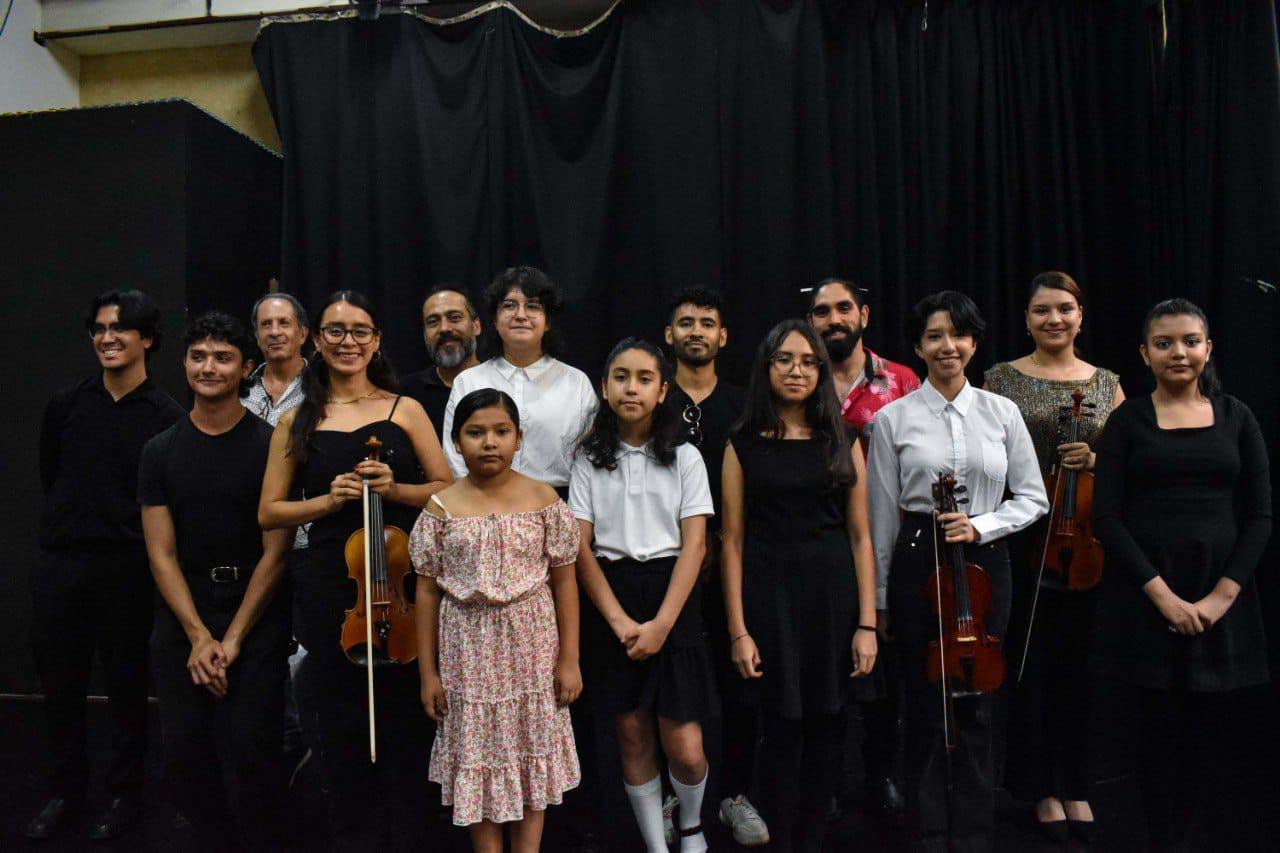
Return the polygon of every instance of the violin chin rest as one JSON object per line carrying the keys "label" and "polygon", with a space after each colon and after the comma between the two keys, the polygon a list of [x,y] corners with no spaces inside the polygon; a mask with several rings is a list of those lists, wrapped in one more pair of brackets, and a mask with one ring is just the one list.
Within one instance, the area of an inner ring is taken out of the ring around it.
{"label": "violin chin rest", "polygon": [[[353,664],[363,667],[368,665],[368,653],[366,644],[361,643],[344,650],[346,656]],[[373,667],[391,666],[396,664],[388,658],[383,650],[374,647]]]}

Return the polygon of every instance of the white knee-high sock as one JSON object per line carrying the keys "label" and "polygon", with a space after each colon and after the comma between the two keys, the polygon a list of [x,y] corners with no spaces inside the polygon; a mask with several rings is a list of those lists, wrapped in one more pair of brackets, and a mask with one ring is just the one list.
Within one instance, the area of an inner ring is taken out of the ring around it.
{"label": "white knee-high sock", "polygon": [[660,777],[655,777],[649,781],[635,787],[624,782],[625,789],[635,816],[648,853],[668,853],[664,835],[662,809],[662,793]]}
{"label": "white knee-high sock", "polygon": [[[669,772],[670,781],[679,803],[679,829],[688,829],[699,825],[701,821],[701,811],[709,770],[695,786],[682,783]],[[703,832],[690,836],[680,836],[680,853],[704,853],[708,848]]]}

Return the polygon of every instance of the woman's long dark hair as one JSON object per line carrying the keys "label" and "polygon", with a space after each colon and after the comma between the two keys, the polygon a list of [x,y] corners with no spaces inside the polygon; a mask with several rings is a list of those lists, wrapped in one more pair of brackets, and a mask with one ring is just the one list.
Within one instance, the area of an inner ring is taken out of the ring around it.
{"label": "woman's long dark hair", "polygon": [[[320,340],[302,373],[303,400],[296,410],[290,431],[289,453],[298,465],[306,464],[312,439],[330,398],[330,371],[320,351]],[[343,290],[331,294],[313,315],[311,327],[319,337],[321,321],[327,308],[338,302],[345,302],[368,313],[376,328],[380,328],[377,315],[367,297],[357,291]],[[393,393],[398,393],[399,385],[393,365],[380,349],[367,365],[367,377],[377,388]]]}
{"label": "woman's long dark hair", "polygon": [[[1210,338],[1209,324],[1205,312],[1191,301],[1181,297],[1176,297],[1158,303],[1149,310],[1142,324],[1142,345],[1147,345],[1151,327],[1157,319],[1168,316],[1189,316],[1197,318],[1202,324],[1206,341]],[[1197,380],[1199,393],[1208,400],[1222,395],[1223,390],[1212,361],[1206,361]]]}
{"label": "woman's long dark hair", "polygon": [[[585,455],[594,467],[616,470],[618,448],[620,441],[617,415],[606,401],[601,400],[592,421],[579,440],[576,450]],[[650,439],[650,450],[661,465],[668,467],[675,459],[681,415],[664,401],[657,406],[652,415]],[[606,360],[603,375],[606,381],[613,364],[625,351],[638,350],[652,356],[657,364],[662,383],[671,383],[671,368],[661,350],[651,342],[637,337],[628,337],[619,342],[609,354]]]}
{"label": "woman's long dark hair", "polygon": [[851,458],[850,438],[842,418],[832,376],[830,356],[820,337],[807,322],[799,319],[787,319],[776,325],[764,338],[757,349],[749,381],[743,418],[733,429],[734,434],[752,438],[762,436],[782,438],[786,428],[778,412],[771,382],[772,359],[789,334],[798,333],[808,341],[819,361],[819,373],[815,390],[805,402],[805,416],[814,437],[822,441],[833,486],[847,487],[853,484],[856,477]]}

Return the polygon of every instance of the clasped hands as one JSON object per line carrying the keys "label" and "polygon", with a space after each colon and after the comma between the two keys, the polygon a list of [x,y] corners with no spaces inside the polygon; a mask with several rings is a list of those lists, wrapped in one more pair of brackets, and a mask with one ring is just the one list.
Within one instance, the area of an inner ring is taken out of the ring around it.
{"label": "clasped hands", "polygon": [[642,661],[658,653],[664,644],[672,626],[663,624],[657,618],[639,624],[626,615],[615,619],[611,627],[618,639],[625,648],[629,659],[636,661]]}
{"label": "clasped hands", "polygon": [[221,642],[215,638],[206,629],[193,640],[187,664],[187,668],[194,684],[205,687],[218,698],[224,698],[228,690],[227,671],[238,657],[240,647],[239,640],[233,637],[225,637]]}
{"label": "clasped hands", "polygon": [[363,460],[355,466],[354,471],[337,475],[331,483],[329,495],[331,508],[336,511],[349,500],[360,500],[363,495],[363,484],[367,482],[371,491],[389,498],[395,483],[391,468],[384,462],[369,460]]}

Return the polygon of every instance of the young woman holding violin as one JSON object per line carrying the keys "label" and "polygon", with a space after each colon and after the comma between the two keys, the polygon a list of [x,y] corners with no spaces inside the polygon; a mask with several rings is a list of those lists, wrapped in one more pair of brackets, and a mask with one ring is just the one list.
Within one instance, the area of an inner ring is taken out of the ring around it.
{"label": "young woman holding violin", "polygon": [[[422,407],[414,399],[398,396],[394,369],[381,351],[380,332],[369,300],[354,290],[333,293],[315,316],[316,352],[304,373],[305,401],[281,419],[273,435],[259,510],[259,524],[268,529],[311,523],[309,549],[295,553],[291,572],[295,607],[294,634],[308,650],[309,678],[313,679],[333,841],[339,850],[422,849],[429,722],[419,701],[418,676],[413,660],[378,666],[370,688],[363,643],[346,649],[344,623],[366,614],[361,548],[347,548],[352,533],[365,530],[365,504],[381,506],[381,520],[407,534],[428,498],[451,480],[436,433]],[[412,571],[405,553],[388,551],[384,597],[403,601]],[[379,749],[376,764],[371,761],[370,705],[374,707]],[[381,443],[380,462],[366,458],[371,437]],[[387,644],[401,643],[404,637],[388,637]],[[376,499],[365,499],[365,482]]]}
{"label": "young woman holding violin", "polygon": [[1211,364],[1213,347],[1205,314],[1185,298],[1158,303],[1145,317],[1140,353],[1156,379],[1155,392],[1125,402],[1111,416],[1097,445],[1094,527],[1107,552],[1107,569],[1100,587],[1093,663],[1097,673],[1138,686],[1140,699],[1139,765],[1151,847],[1157,850],[1187,849],[1187,832],[1205,781],[1214,773],[1215,743],[1226,724],[1224,713],[1232,691],[1268,680],[1267,649],[1254,574],[1271,532],[1271,501],[1268,454],[1256,418],[1242,402],[1222,393]]}
{"label": "young woman holding violin", "polygon": [[1091,447],[1113,409],[1125,399],[1116,374],[1081,360],[1075,344],[1083,325],[1084,306],[1080,288],[1068,274],[1047,271],[1034,277],[1027,292],[1026,327],[1035,347],[1028,356],[995,365],[985,375],[984,388],[1016,403],[1028,428],[1052,504],[1051,515],[1009,539],[1013,582],[1013,607],[1005,650],[1009,664],[1010,714],[1004,785],[1016,799],[1036,801],[1035,819],[1048,838],[1062,843],[1070,833],[1088,841],[1093,819],[1089,802],[1093,779],[1090,763],[1090,688],[1088,666],[1097,585],[1102,567],[1102,549],[1092,532],[1090,513],[1094,456]]}
{"label": "young woman holding violin", "polygon": [[970,386],[964,373],[986,326],[972,299],[951,290],[918,301],[908,319],[908,334],[928,373],[921,389],[882,408],[875,421],[867,465],[871,530],[877,565],[877,604],[883,627],[899,640],[906,689],[905,772],[908,829],[913,851],[974,851],[990,849],[994,807],[994,785],[991,744],[991,693],[1003,679],[1004,660],[996,651],[1009,617],[1010,566],[1005,537],[1030,525],[1050,509],[1032,441],[1014,402]]}

